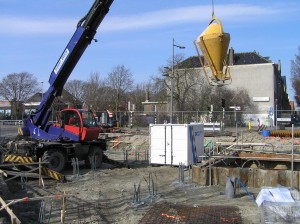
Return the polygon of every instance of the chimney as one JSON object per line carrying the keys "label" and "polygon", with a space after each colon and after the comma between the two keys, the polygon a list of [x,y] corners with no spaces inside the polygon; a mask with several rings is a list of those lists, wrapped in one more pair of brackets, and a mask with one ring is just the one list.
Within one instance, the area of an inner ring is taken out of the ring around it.
{"label": "chimney", "polygon": [[229,58],[228,62],[229,66],[235,65],[234,64],[234,49],[231,47],[229,50]]}

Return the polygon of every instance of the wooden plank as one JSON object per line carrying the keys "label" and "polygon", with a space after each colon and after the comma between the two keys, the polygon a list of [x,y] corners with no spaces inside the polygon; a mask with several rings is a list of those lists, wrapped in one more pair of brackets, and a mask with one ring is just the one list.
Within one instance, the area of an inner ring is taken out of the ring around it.
{"label": "wooden plank", "polygon": [[[18,176],[34,178],[39,178],[39,174],[33,173],[24,172],[10,171],[6,171],[7,174],[12,176],[16,176],[14,178],[18,177]],[[6,182],[12,179],[12,178],[8,179],[7,178]]]}
{"label": "wooden plank", "polygon": [[271,144],[269,143],[254,143],[240,142],[241,143],[237,142],[216,142],[217,145],[236,145],[241,146],[239,145],[248,146],[271,146]]}
{"label": "wooden plank", "polygon": [[[266,153],[252,153],[240,152],[239,155],[240,157],[245,158],[254,158],[252,157],[259,158],[260,160],[264,160],[273,161],[271,160],[280,161],[291,161],[292,157],[292,155],[290,154],[284,154]],[[300,155],[294,155],[294,160],[297,161],[300,159]]]}
{"label": "wooden plank", "polygon": [[6,171],[4,171],[0,169],[0,175],[2,175],[6,177],[7,177],[7,175]]}
{"label": "wooden plank", "polygon": [[11,219],[11,223],[16,224],[20,224],[21,222],[13,212],[8,206],[4,200],[0,197],[0,202],[9,215],[10,215]]}

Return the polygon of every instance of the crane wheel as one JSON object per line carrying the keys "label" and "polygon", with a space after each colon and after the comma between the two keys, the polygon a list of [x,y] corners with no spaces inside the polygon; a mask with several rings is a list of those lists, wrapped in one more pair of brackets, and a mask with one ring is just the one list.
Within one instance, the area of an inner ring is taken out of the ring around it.
{"label": "crane wheel", "polygon": [[46,166],[50,169],[55,170],[53,171],[59,172],[63,171],[66,164],[66,159],[64,155],[61,151],[53,149],[47,151],[45,151],[42,157],[42,161],[45,162],[47,162],[47,164]]}
{"label": "crane wheel", "polygon": [[91,147],[89,151],[88,156],[85,161],[85,164],[87,168],[92,168],[92,165],[94,161],[94,166],[95,168],[99,168],[101,166],[103,158],[103,152],[100,148],[96,147]]}

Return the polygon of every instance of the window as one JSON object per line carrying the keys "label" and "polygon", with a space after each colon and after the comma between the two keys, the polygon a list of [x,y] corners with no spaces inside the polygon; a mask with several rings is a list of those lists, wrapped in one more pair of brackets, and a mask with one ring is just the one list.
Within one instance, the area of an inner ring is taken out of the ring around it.
{"label": "window", "polygon": [[81,112],[82,116],[83,122],[84,127],[97,127],[97,124],[95,118],[92,113],[93,112],[87,111],[83,111]]}

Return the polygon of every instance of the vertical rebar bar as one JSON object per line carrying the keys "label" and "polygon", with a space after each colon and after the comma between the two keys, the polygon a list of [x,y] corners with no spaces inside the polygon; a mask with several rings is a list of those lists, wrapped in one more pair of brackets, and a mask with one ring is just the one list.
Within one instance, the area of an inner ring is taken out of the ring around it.
{"label": "vertical rebar bar", "polygon": [[72,162],[71,163],[73,167],[73,175],[78,177],[79,175],[79,163],[78,158],[72,158],[71,160]]}
{"label": "vertical rebar bar", "polygon": [[137,201],[139,204],[140,200],[140,186],[141,186],[139,182],[138,188],[137,197],[138,201]]}
{"label": "vertical rebar bar", "polygon": [[133,199],[133,203],[140,203],[140,188],[141,184],[139,183],[138,187],[134,182],[134,186]]}
{"label": "vertical rebar bar", "polygon": [[43,199],[41,202],[39,213],[38,223],[41,224],[45,223],[44,222],[45,214],[45,202]]}
{"label": "vertical rebar bar", "polygon": [[26,188],[27,178],[26,174],[25,172],[25,176],[21,176],[21,184],[22,182],[21,186],[23,190],[24,189]]}
{"label": "vertical rebar bar", "polygon": [[184,171],[185,165],[183,163],[179,163],[179,168],[178,166],[179,171],[179,175],[178,173],[179,176],[178,175],[179,180],[180,183],[184,183]]}
{"label": "vertical rebar bar", "polygon": [[52,200],[51,204],[48,216],[48,224],[50,224],[51,214],[52,212],[53,202]]}
{"label": "vertical rebar bar", "polygon": [[155,171],[154,175],[155,173],[155,195],[157,195],[157,188],[158,190],[157,181],[157,176]]}
{"label": "vertical rebar bar", "polygon": [[137,202],[136,201],[136,184],[134,182],[134,186],[133,197],[133,203]]}

